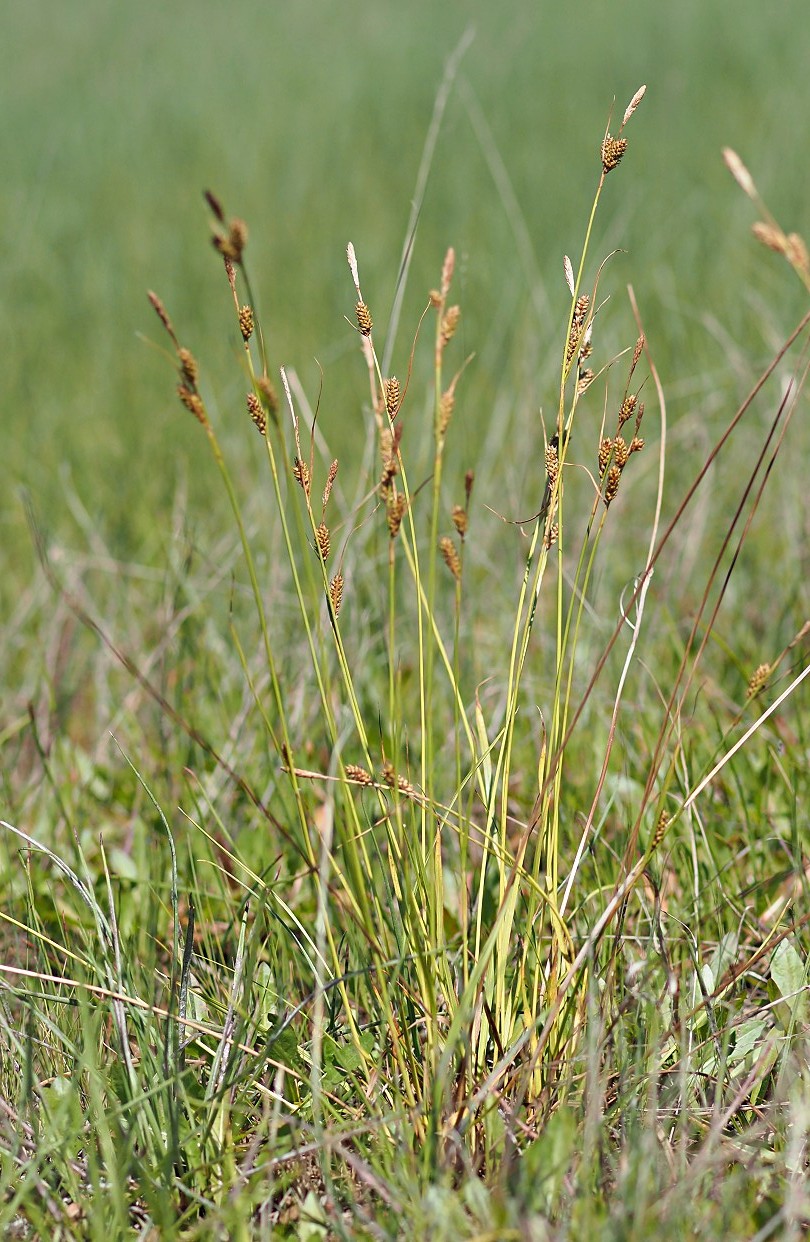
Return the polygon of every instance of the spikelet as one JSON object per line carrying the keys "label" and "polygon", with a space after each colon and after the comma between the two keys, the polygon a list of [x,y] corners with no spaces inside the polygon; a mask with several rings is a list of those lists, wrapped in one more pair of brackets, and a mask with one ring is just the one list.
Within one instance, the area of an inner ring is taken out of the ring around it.
{"label": "spikelet", "polygon": [[183,381],[192,389],[196,389],[199,377],[199,369],[196,360],[190,351],[184,347],[178,350],[178,357]]}
{"label": "spikelet", "polygon": [[456,331],[461,315],[461,308],[457,305],[452,305],[442,317],[441,328],[441,343],[443,348],[451,340]]}
{"label": "spikelet", "polygon": [[632,417],[637,405],[637,394],[629,394],[623,400],[620,407],[618,418],[619,429]]}
{"label": "spikelet", "polygon": [[614,138],[608,133],[603,142],[601,150],[602,167],[605,175],[618,166],[627,148],[627,138]]}
{"label": "spikelet", "polygon": [[456,530],[463,541],[465,537],[468,529],[468,515],[466,510],[460,505],[454,505],[452,511],[452,520]]}
{"label": "spikelet", "polygon": [[635,435],[638,434],[644,414],[645,406],[643,402],[641,402],[638,408],[635,421],[634,430]]}
{"label": "spikelet", "polygon": [[580,370],[577,383],[577,392],[580,397],[592,383],[595,378],[595,374],[593,370],[589,368]]}
{"label": "spikelet", "polygon": [[455,381],[442,395],[440,399],[438,414],[437,429],[438,436],[440,440],[444,438],[448,429],[452,416],[455,404]]}
{"label": "spikelet", "polygon": [[389,761],[385,761],[382,766],[382,778],[385,784],[392,788],[396,788],[407,797],[416,798],[418,795],[416,788],[403,777],[396,774],[393,764]]}
{"label": "spikelet", "polygon": [[636,91],[625,111],[622,122],[622,128],[625,126],[641,102],[646,92],[647,88],[646,83]]}
{"label": "spikelet", "polygon": [[629,444],[628,451],[630,454],[641,451],[644,447],[645,443],[644,439],[635,435]]}
{"label": "spikelet", "polygon": [[172,324],[165,307],[162,301],[156,293],[148,291],[148,299],[170,337],[176,348],[179,348],[176,335]]}
{"label": "spikelet", "polygon": [[336,619],[339,615],[342,603],[344,584],[344,575],[339,571],[332,579],[329,586],[329,595],[333,613]]}
{"label": "spikelet", "polygon": [[226,222],[224,210],[218,197],[211,190],[204,190],[204,196],[210,209],[220,223],[224,225]]}
{"label": "spikelet", "polygon": [[310,493],[311,482],[309,465],[304,460],[299,457],[295,457],[293,465],[293,477],[308,497]]}
{"label": "spikelet", "polygon": [[356,305],[355,310],[358,326],[362,335],[366,337],[370,336],[373,328],[373,320],[368,306],[360,299]]}
{"label": "spikelet", "polygon": [[353,764],[346,764],[345,769],[345,773],[348,780],[354,783],[364,786],[372,786],[374,782],[373,778],[367,770],[359,765]]}
{"label": "spikelet", "polygon": [[400,382],[395,375],[383,382],[384,397],[386,410],[390,419],[395,417],[399,408],[402,398]]}
{"label": "spikelet", "polygon": [[649,849],[654,850],[659,846],[665,835],[671,819],[671,815],[663,808],[659,815]]}
{"label": "spikelet", "polygon": [[629,457],[629,450],[624,438],[620,436],[616,436],[613,443],[613,452],[614,460],[619,469],[623,470]]}
{"label": "spikelet", "polygon": [[446,565],[456,580],[459,581],[461,577],[461,564],[459,555],[452,539],[448,536],[443,536],[439,542],[439,549]]}
{"label": "spikelet", "polygon": [[590,303],[589,295],[583,295],[576,300],[566,352],[566,364],[570,362],[579,348],[582,331],[587,315]]}
{"label": "spikelet", "polygon": [[398,466],[395,458],[391,457],[384,465],[379,484],[379,494],[384,501],[390,492],[393,481],[398,472]]}
{"label": "spikelet", "polygon": [[748,170],[738,155],[730,148],[724,148],[722,154],[727,167],[740,187],[749,198],[756,199],[757,195],[755,184]]}
{"label": "spikelet", "polygon": [[772,670],[770,664],[766,663],[762,663],[757,668],[752,675],[749,681],[746,693],[746,698],[751,699],[761,692],[767,682]]}
{"label": "spikelet", "polygon": [[390,537],[395,538],[399,532],[406,508],[406,500],[404,494],[390,492],[387,498],[387,521]]}
{"label": "spikelet", "polygon": [[559,523],[553,522],[544,540],[546,548],[551,548],[557,541],[559,537]]}
{"label": "spikelet", "polygon": [[202,400],[198,394],[186,385],[181,383],[177,388],[177,393],[180,400],[185,407],[195,416],[202,426],[208,427],[209,425]]}
{"label": "spikelet", "polygon": [[628,380],[632,375],[640,358],[645,345],[645,337],[643,333],[638,338],[635,345],[630,368]]}
{"label": "spikelet", "polygon": [[475,478],[474,471],[468,470],[465,475],[465,488],[466,506],[468,509]]}
{"label": "spikelet", "polygon": [[564,256],[564,273],[566,284],[573,298],[575,290],[573,267],[569,257],[566,253]]}
{"label": "spikelet", "polygon": [[621,469],[615,464],[610,467],[607,476],[607,480],[604,497],[606,506],[608,507],[618,492],[621,475]]}
{"label": "spikelet", "polygon": [[241,264],[244,250],[247,244],[248,234],[247,226],[244,221],[239,218],[235,218],[230,222],[227,235],[217,232],[213,236],[213,244],[215,248],[223,257],[227,263]]}
{"label": "spikelet", "polygon": [[794,268],[805,275],[810,275],[810,256],[805,242],[802,236],[796,233],[791,233],[787,235],[786,257]]}
{"label": "spikelet", "polygon": [[315,550],[322,562],[326,562],[329,556],[331,547],[331,540],[329,530],[325,523],[321,522],[317,527],[315,531]]}
{"label": "spikelet", "polygon": [[244,305],[240,308],[238,317],[241,334],[245,343],[249,341],[253,333],[254,327],[254,318],[252,308],[248,305]]}
{"label": "spikelet", "polygon": [[325,509],[329,499],[331,492],[338,470],[338,460],[334,459],[330,465],[322,497],[322,504]]}
{"label": "spikelet", "polygon": [[247,410],[259,432],[262,436],[266,436],[267,422],[266,413],[259,398],[253,393],[248,393],[246,397]]}
{"label": "spikelet", "polygon": [[601,478],[604,475],[612,454],[613,442],[611,438],[607,437],[601,440],[598,456],[598,471]]}
{"label": "spikelet", "polygon": [[549,485],[553,486],[557,478],[559,470],[558,438],[555,434],[549,442],[545,452],[545,466]]}
{"label": "spikelet", "polygon": [[786,255],[788,245],[786,236],[778,226],[762,221],[757,221],[752,226],[752,232],[759,242],[776,253]]}

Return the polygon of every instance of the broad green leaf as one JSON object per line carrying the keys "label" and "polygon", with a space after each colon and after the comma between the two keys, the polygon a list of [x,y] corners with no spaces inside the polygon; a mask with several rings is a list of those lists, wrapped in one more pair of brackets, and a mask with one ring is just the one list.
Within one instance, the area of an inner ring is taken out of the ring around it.
{"label": "broad green leaf", "polygon": [[806,966],[792,939],[783,939],[773,953],[770,966],[770,975],[781,997],[789,1002],[793,1021],[797,1023],[806,1023],[808,1010],[806,989],[807,985]]}

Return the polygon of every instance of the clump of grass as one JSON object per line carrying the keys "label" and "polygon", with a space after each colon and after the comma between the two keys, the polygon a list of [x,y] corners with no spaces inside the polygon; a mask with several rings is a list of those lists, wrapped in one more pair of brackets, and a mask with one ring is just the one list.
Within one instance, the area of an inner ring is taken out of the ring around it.
{"label": "clump of grass", "polygon": [[[157,294],[148,295],[175,355],[178,399],[205,432],[231,506],[262,653],[259,674],[234,621],[230,633],[271,759],[263,797],[228,763],[256,810],[273,867],[257,871],[202,781],[195,791],[194,843],[212,842],[219,890],[179,870],[173,828],[143,780],[137,779],[170,848],[171,867],[146,964],[125,950],[104,846],[98,890],[78,830],[72,865],[14,826],[6,829],[63,873],[85,910],[74,926],[74,975],[52,969],[57,945],[42,924],[32,880],[26,928],[41,952],[41,966],[15,970],[43,991],[18,990],[3,1022],[6,1047],[23,1087],[4,1091],[22,1139],[7,1152],[6,1219],[64,1223],[60,1194],[74,1207],[92,1186],[102,1219],[124,1230],[138,1217],[157,1229],[219,1229],[246,1238],[272,1227],[314,1237],[360,1230],[392,1237],[404,1215],[413,1236],[457,1236],[473,1227],[495,1236],[533,1236],[549,1220],[585,1230],[601,1223],[612,1195],[630,1199],[638,1228],[672,1227],[684,1187],[730,1221],[739,1203],[723,1200],[721,1171],[756,1139],[763,1099],[774,1104],[766,1123],[787,1140],[796,1049],[804,1022],[804,962],[786,915],[790,894],[763,923],[742,907],[733,929],[722,918],[723,868],[698,817],[697,803],[808,670],[743,730],[748,712],[808,629],[758,666],[740,709],[719,720],[712,745],[690,741],[689,701],[729,582],[805,378],[802,363],[751,462],[668,685],[657,686],[658,710],[630,760],[616,761],[656,569],[701,482],[767,380],[808,328],[806,316],[741,406],[662,533],[666,403],[640,316],[625,352],[598,362],[610,267],[591,258],[592,227],[609,178],[626,174],[627,128],[645,93],[641,87],[599,149],[599,175],[578,260],[562,262],[569,307],[560,325],[554,423],[529,451],[536,461],[531,518],[511,521],[522,534],[523,573],[514,599],[498,598],[475,564],[482,523],[472,468],[449,461],[463,446],[464,394],[476,364],[458,347],[464,309],[455,299],[455,250],[448,248],[396,378],[380,362],[374,304],[353,245],[347,247],[353,320],[370,391],[358,502],[340,493],[346,462],[326,451],[316,418],[288,367],[275,376],[248,265],[248,227],[207,194],[237,336],[246,413],[259,434],[277,521],[272,570],[288,584],[300,640],[293,657],[283,640],[198,365]],[[659,433],[658,492],[644,564],[621,599],[612,633],[594,661],[588,608],[609,522],[628,523],[636,458]],[[494,607],[509,615],[499,667],[480,667],[475,632]],[[671,860],[686,848],[694,862],[694,890],[668,919],[666,889],[680,890],[689,871]],[[768,220],[768,243],[806,274],[806,252]],[[683,923],[713,901],[714,953]],[[530,703],[527,669],[550,650],[544,702]],[[420,419],[420,359],[429,333],[429,419]],[[586,476],[592,499],[567,498],[574,472]],[[616,792],[618,767],[633,770],[630,797]],[[608,682],[608,711],[597,721],[594,700]],[[595,392],[602,410],[597,435],[587,414]],[[78,1023],[63,1021],[60,1004],[79,1005]],[[10,1185],[19,1168],[28,1180],[24,1191]],[[553,641],[537,643],[541,618]]]}

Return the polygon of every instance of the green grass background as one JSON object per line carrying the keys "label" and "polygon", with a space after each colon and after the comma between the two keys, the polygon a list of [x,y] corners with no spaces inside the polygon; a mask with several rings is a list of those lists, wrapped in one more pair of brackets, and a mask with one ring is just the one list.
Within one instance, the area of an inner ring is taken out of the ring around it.
{"label": "green grass background", "polygon": [[[477,33],[460,71],[484,118],[509,178],[532,255],[528,265],[459,91],[450,99],[424,205],[403,325],[413,323],[449,243],[458,249],[466,347],[478,352],[465,417],[486,421],[504,374],[537,372],[524,398],[548,407],[542,367],[556,356],[566,295],[561,273],[562,252],[577,249],[597,169],[598,146],[614,94],[618,114],[641,81],[650,89],[633,124],[627,170],[609,189],[594,253],[625,246],[612,275],[614,296],[632,279],[675,419],[753,373],[801,302],[790,273],[755,247],[746,232],[752,213],[720,162],[722,144],[738,148],[778,217],[789,227],[806,227],[808,178],[801,119],[810,114],[810,25],[803,0],[786,0],[772,11],[754,3],[580,3],[574,11],[555,4],[409,3],[176,3],[58,5],[10,0],[3,13],[2,130],[2,364],[0,379],[6,485],[0,503],[6,600],[24,587],[33,559],[17,490],[24,483],[49,528],[72,537],[66,495],[73,487],[117,557],[165,555],[166,514],[179,477],[190,477],[194,508],[221,515],[199,437],[173,399],[170,369],[149,342],[161,340],[144,292],[157,288],[184,336],[216,377],[234,352],[217,263],[206,252],[208,224],[200,190],[211,186],[251,226],[251,257],[274,362],[297,367],[315,397],[318,359],[325,369],[324,428],[349,444],[359,420],[355,341],[343,318],[353,305],[343,252],[349,238],[357,245],[367,298],[383,324],[390,306],[420,155],[445,59],[469,24]],[[246,470],[251,469],[238,390],[217,393]]]}

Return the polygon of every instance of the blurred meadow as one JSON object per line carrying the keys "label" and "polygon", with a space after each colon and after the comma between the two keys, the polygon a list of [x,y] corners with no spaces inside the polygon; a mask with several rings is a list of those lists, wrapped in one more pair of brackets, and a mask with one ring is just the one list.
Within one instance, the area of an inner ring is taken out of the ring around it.
{"label": "blurred meadow", "polygon": [[[0,496],[0,678],[3,817],[58,851],[75,829],[100,890],[105,884],[102,831],[118,884],[165,883],[165,864],[151,855],[155,816],[109,734],[111,730],[186,842],[180,850],[180,874],[201,887],[197,913],[236,937],[220,886],[208,909],[196,868],[201,845],[174,808],[204,817],[186,778],[207,759],[109,648],[114,643],[264,796],[273,797],[277,770],[244,684],[260,640],[228,499],[202,431],[176,398],[175,356],[145,295],[155,289],[202,369],[200,386],[242,503],[283,662],[294,668],[303,645],[286,570],[278,569],[280,537],[262,444],[245,413],[244,352],[212,239],[206,189],[248,224],[251,280],[275,383],[284,365],[317,415],[324,460],[340,459],[339,490],[349,512],[369,443],[368,381],[359,351],[346,246],[353,241],[380,345],[404,381],[417,324],[451,245],[457,254],[453,296],[462,306],[457,363],[474,354],[461,379],[445,482],[452,501],[474,469],[472,568],[488,605],[469,618],[481,679],[508,642],[528,542],[504,522],[538,513],[545,483],[544,434],[556,428],[560,357],[570,305],[562,256],[578,261],[599,171],[601,138],[643,82],[648,92],[629,128],[625,163],[607,182],[590,242],[586,287],[607,255],[598,322],[600,363],[632,347],[638,333],[626,287],[632,284],[649,351],[666,395],[668,439],[663,521],[668,522],[726,424],[807,308],[807,293],[786,262],[751,237],[755,212],[720,158],[724,146],[738,151],[784,230],[810,233],[810,176],[805,123],[810,114],[810,27],[806,0],[784,0],[777,6],[697,0],[661,5],[639,0],[576,4],[326,0],[116,4],[8,0],[0,23],[0,282],[0,402],[5,483]],[[738,561],[707,651],[708,721],[699,727],[703,771],[754,668],[780,654],[810,615],[810,520],[805,481],[810,435],[804,395]],[[754,403],[678,529],[651,593],[654,680],[671,672],[754,451],[746,427],[764,428],[793,369],[788,359],[766,398]],[[632,496],[619,496],[588,597],[595,625],[577,655],[581,686],[617,621],[620,596],[644,566],[657,485],[657,400],[647,379],[647,443]],[[751,810],[747,851],[787,815],[767,791],[786,736],[806,758],[808,692],[802,688],[737,795]],[[54,936],[73,916],[17,867],[18,843],[2,841],[0,879],[19,922]],[[281,872],[282,847],[238,800],[228,806],[228,840],[262,875]],[[373,585],[350,613],[368,660],[362,710],[378,713]],[[626,361],[594,386],[571,452],[598,440],[600,416],[623,386]],[[633,703],[615,789],[643,787],[643,705]],[[405,422],[431,408],[432,349],[419,338]],[[427,173],[396,335],[386,336],[421,171]],[[138,899],[121,899],[122,928],[149,961],[166,928],[138,923]],[[444,1235],[436,1206],[413,1217],[412,1236],[460,1237],[476,1214],[467,1204]],[[317,714],[306,675],[291,679],[292,718],[302,731]],[[805,781],[798,758],[791,838],[803,859]],[[409,442],[413,488],[431,475],[432,443]],[[574,792],[594,764],[588,737],[572,744]],[[31,942],[7,929],[6,961],[26,962]],[[767,861],[738,881],[769,886],[779,868]],[[325,765],[327,745],[314,726],[306,762]],[[726,932],[713,889],[708,920],[715,945]],[[39,567],[36,538],[41,539],[65,598]],[[529,697],[541,698],[550,674],[528,668]],[[448,59],[461,48],[457,68],[438,112]],[[222,834],[213,829],[226,886],[231,882]],[[583,473],[572,475],[571,494],[591,499]],[[612,700],[611,689],[594,695],[594,721]],[[706,877],[728,864],[706,847]],[[76,617],[83,610],[102,625],[107,641]],[[524,737],[523,782],[537,758]],[[149,1207],[170,1237],[169,1207]],[[609,884],[594,862],[591,893]],[[700,839],[683,865],[697,874]],[[251,649],[235,657],[233,629]],[[725,802],[721,822],[738,822]]]}
{"label": "blurred meadow", "polygon": [[[443,115],[418,228],[396,350],[403,370],[413,330],[448,244],[456,248],[464,351],[476,353],[465,398],[468,467],[479,470],[479,499],[514,518],[522,507],[500,503],[508,494],[530,497],[544,421],[553,422],[555,331],[566,302],[561,256],[579,245],[608,113],[645,81],[650,89],[634,138],[634,175],[613,191],[597,219],[593,255],[623,248],[610,264],[613,342],[633,331],[624,287],[631,281],[666,393],[672,437],[670,470],[699,461],[723,412],[743,394],[802,304],[794,277],[750,241],[751,210],[721,163],[722,145],[740,150],[769,206],[787,227],[801,227],[810,176],[797,144],[797,120],[808,113],[807,55],[810,37],[802,0],[788,0],[767,20],[757,6],[628,4],[580,6],[575,19],[559,6],[514,3],[507,20],[487,4],[290,5],[144,4],[132,11],[89,0],[75,7],[11,0],[4,17],[2,100],[2,401],[6,479],[0,503],[4,563],[0,599],[13,625],[4,678],[12,695],[32,696],[33,684],[14,653],[28,645],[35,554],[20,493],[25,488],[38,519],[70,556],[94,550],[112,563],[135,561],[161,573],[178,533],[171,516],[178,492],[192,542],[214,539],[228,512],[200,442],[167,384],[166,356],[144,291],[156,287],[211,377],[223,435],[247,488],[259,486],[261,462],[237,410],[236,344],[216,265],[204,255],[210,228],[201,191],[209,188],[250,225],[253,276],[273,364],[296,368],[314,406],[323,372],[320,424],[334,452],[354,446],[363,434],[344,247],[354,241],[381,324],[391,308],[423,149],[446,61],[467,30],[474,33]],[[786,472],[761,538],[766,565],[776,548],[803,558],[803,478]],[[796,462],[808,451],[806,429],[791,429]],[[473,461],[478,447],[496,443],[497,461]]]}
{"label": "blurred meadow", "polygon": [[[23,483],[45,522],[67,540],[80,541],[67,501],[73,490],[115,556],[165,556],[166,516],[179,478],[217,516],[200,446],[171,397],[145,290],[155,286],[214,376],[228,356],[218,268],[203,259],[209,227],[201,190],[210,188],[251,227],[252,262],[273,360],[298,369],[311,392],[324,368],[323,422],[330,441],[357,434],[358,416],[344,253],[354,240],[380,319],[391,305],[423,145],[445,61],[469,25],[476,31],[444,115],[419,226],[403,324],[414,322],[449,243],[459,255],[466,349],[477,354],[464,417],[485,427],[505,379],[518,378],[532,418],[549,403],[547,363],[564,297],[562,254],[576,248],[595,174],[594,156],[611,107],[647,81],[650,91],[634,139],[635,174],[610,197],[597,224],[596,255],[624,246],[611,268],[615,317],[628,316],[623,285],[632,280],[667,393],[672,423],[712,417],[720,402],[745,386],[801,304],[789,271],[766,259],[749,238],[750,211],[719,159],[723,144],[740,150],[777,218],[800,227],[808,189],[807,163],[798,145],[810,90],[805,69],[810,38],[802,0],[788,0],[767,18],[756,4],[581,4],[574,19],[560,6],[514,3],[506,19],[489,4],[175,4],[146,3],[133,10],[87,0],[75,7],[11,1],[3,16],[3,386],[6,486],[3,490],[4,593],[14,599],[30,575],[32,556],[17,493]],[[217,393],[242,469],[256,468],[225,391]]]}

